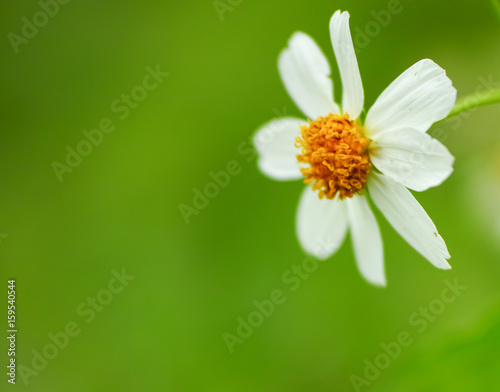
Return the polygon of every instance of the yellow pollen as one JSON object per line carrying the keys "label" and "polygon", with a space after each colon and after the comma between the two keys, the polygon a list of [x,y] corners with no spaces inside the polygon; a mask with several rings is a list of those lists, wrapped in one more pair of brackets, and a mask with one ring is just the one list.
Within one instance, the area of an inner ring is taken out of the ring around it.
{"label": "yellow pollen", "polygon": [[319,190],[319,198],[334,199],[337,194],[339,199],[350,198],[364,189],[371,166],[368,154],[368,146],[369,140],[363,136],[363,127],[349,120],[349,114],[341,115],[330,114],[325,117],[320,117],[315,121],[309,121],[309,126],[301,126],[301,136],[297,137],[295,146],[302,149],[302,154],[297,154],[298,163],[309,163],[309,168],[302,168],[301,171],[306,177],[304,181],[307,184],[312,183],[313,190]]}

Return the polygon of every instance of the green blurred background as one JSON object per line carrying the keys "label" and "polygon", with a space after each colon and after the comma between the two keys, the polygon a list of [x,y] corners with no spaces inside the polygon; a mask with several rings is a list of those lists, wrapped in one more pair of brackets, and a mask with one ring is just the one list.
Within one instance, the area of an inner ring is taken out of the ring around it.
{"label": "green blurred background", "polygon": [[[499,205],[500,161],[499,107],[482,108],[452,122],[444,122],[433,131],[456,156],[455,174],[442,186],[416,196],[443,234],[452,255],[453,271],[438,271],[401,239],[380,214],[376,214],[383,234],[388,287],[382,290],[366,283],[358,274],[349,241],[294,291],[282,279],[283,273],[306,258],[295,236],[295,213],[302,184],[270,182],[238,149],[260,125],[281,113],[301,115],[282,86],[275,62],[293,32],[300,29],[314,37],[330,60],[339,96],[340,84],[329,36],[329,19],[337,8],[351,12],[351,29],[365,30],[376,19],[373,13],[388,9],[388,1],[237,1],[220,16],[211,0],[159,2],[73,1],[60,6],[59,12],[15,53],[7,34],[20,34],[24,16],[29,20],[41,9],[37,1],[4,2],[0,18],[2,35],[0,178],[0,234],[1,278],[6,302],[7,278],[17,279],[17,385],[11,386],[3,375],[0,390],[65,391],[352,391],[351,375],[363,376],[366,364],[382,352],[381,344],[395,341],[399,333],[406,330],[415,340],[362,391],[445,391],[500,390],[500,289],[500,210]],[[500,24],[489,1],[401,1],[402,10],[357,53],[368,107],[403,70],[422,58],[431,58],[446,69],[461,97],[472,93],[488,79],[500,87]],[[59,183],[52,162],[64,163],[67,145],[74,148],[83,138],[82,131],[96,128],[103,118],[110,118],[117,128]],[[276,289],[282,290],[287,300],[231,353],[222,336],[226,332],[236,335],[237,317],[245,318]],[[233,159],[242,171],[186,225],[178,205],[192,203],[194,188],[201,189]],[[146,66],[170,73],[123,121],[110,104],[143,82]],[[33,351],[41,353],[51,341],[48,335],[62,332],[68,322],[76,322],[82,330],[40,371],[23,382],[19,366],[32,367]],[[76,308],[108,286],[114,271],[123,270],[136,277],[87,324]],[[456,280],[468,288],[420,333],[410,321],[410,316],[440,297],[446,281]],[[2,338],[2,369],[7,365],[7,341]]]}

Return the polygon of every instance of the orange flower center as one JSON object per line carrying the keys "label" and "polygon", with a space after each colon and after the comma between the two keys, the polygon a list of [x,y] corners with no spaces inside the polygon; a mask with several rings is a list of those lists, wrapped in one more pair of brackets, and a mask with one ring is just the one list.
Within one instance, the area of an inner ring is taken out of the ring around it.
{"label": "orange flower center", "polygon": [[319,198],[334,199],[337,194],[340,199],[351,198],[354,194],[359,193],[364,189],[371,166],[368,154],[369,139],[363,136],[363,127],[349,120],[349,114],[341,115],[330,114],[326,117],[320,117],[315,121],[309,121],[309,126],[301,126],[301,136],[297,137],[295,146],[302,149],[302,154],[297,155],[298,162],[309,164],[309,168],[302,168],[301,171],[306,177],[304,181],[307,184],[312,183],[313,190],[319,190]]}

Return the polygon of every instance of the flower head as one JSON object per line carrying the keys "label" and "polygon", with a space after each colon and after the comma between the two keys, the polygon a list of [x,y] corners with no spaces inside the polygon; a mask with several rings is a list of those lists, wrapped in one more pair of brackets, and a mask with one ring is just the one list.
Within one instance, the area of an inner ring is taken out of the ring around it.
{"label": "flower head", "polygon": [[[426,133],[432,124],[446,117],[456,102],[456,91],[444,70],[429,59],[421,60],[404,72],[382,93],[368,112],[364,124],[360,118],[364,103],[364,93],[349,27],[349,13],[337,11],[330,21],[331,38],[343,86],[342,105],[335,103],[329,64],[315,42],[306,34],[298,32],[293,35],[288,46],[280,55],[278,65],[285,86],[292,98],[309,119],[283,118],[270,122],[258,130],[255,136],[255,144],[259,153],[259,166],[266,175],[278,180],[303,179],[307,186],[301,197],[297,215],[297,232],[300,243],[306,252],[323,259],[335,253],[342,243],[349,228],[351,233],[357,264],[364,277],[373,284],[385,285],[382,241],[378,225],[368,203],[367,194],[402,237],[437,268],[451,269],[447,261],[450,257],[446,246],[432,221],[407,188],[420,191],[439,185],[452,174],[454,158],[444,146]],[[261,144],[260,139],[271,132],[274,137],[269,142]]]}

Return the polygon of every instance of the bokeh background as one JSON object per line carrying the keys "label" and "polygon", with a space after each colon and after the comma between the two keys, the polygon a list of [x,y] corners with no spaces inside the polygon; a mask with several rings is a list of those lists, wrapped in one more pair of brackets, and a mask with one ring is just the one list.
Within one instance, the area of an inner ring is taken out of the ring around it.
{"label": "bokeh background", "polygon": [[[351,11],[351,30],[370,32],[369,43],[357,49],[368,108],[387,85],[409,66],[423,58],[431,58],[446,69],[461,97],[492,87],[500,88],[500,23],[488,1],[400,0],[403,10],[382,27],[373,14],[388,9],[389,1],[264,0],[220,1],[221,15],[211,0],[124,2],[73,1],[60,6],[59,12],[15,53],[7,34],[21,34],[24,16],[30,21],[41,8],[37,1],[3,2],[0,18],[2,38],[0,174],[0,273],[5,315],[7,278],[17,279],[17,385],[11,386],[3,375],[0,390],[63,391],[354,391],[351,375],[363,376],[367,362],[383,352],[380,344],[393,342],[403,330],[415,340],[361,391],[458,391],[500,389],[500,245],[500,161],[499,106],[482,108],[430,130],[456,155],[455,173],[444,185],[416,196],[443,234],[452,255],[453,271],[436,270],[403,240],[377,212],[384,240],[388,288],[380,289],[367,284],[357,271],[349,238],[337,254],[322,264],[293,292],[281,276],[306,258],[295,237],[295,213],[302,184],[273,182],[260,174],[253,158],[238,151],[260,125],[279,114],[301,115],[282,86],[277,69],[277,57],[293,32],[299,29],[313,36],[331,61],[338,98],[341,90],[328,30],[330,16],[338,9]],[[74,148],[84,138],[82,131],[96,128],[103,118],[111,119],[116,128],[60,182],[51,164],[66,160],[66,145]],[[287,300],[231,353],[223,338],[224,333],[236,334],[238,316],[245,318],[276,289],[282,290]],[[194,192],[213,180],[208,173],[224,170],[229,161],[237,161],[242,171],[187,224],[178,205],[192,205]],[[121,121],[111,103],[141,84],[149,66],[170,74]],[[31,368],[34,355],[51,343],[49,335],[63,331],[68,322],[76,322],[81,331],[38,372],[22,378],[19,365]],[[124,270],[135,278],[88,322],[78,312],[78,307],[107,287],[114,273]],[[413,313],[439,299],[447,281],[468,287],[419,333],[410,320]],[[3,338],[1,360],[3,370],[7,364],[7,341]]]}

